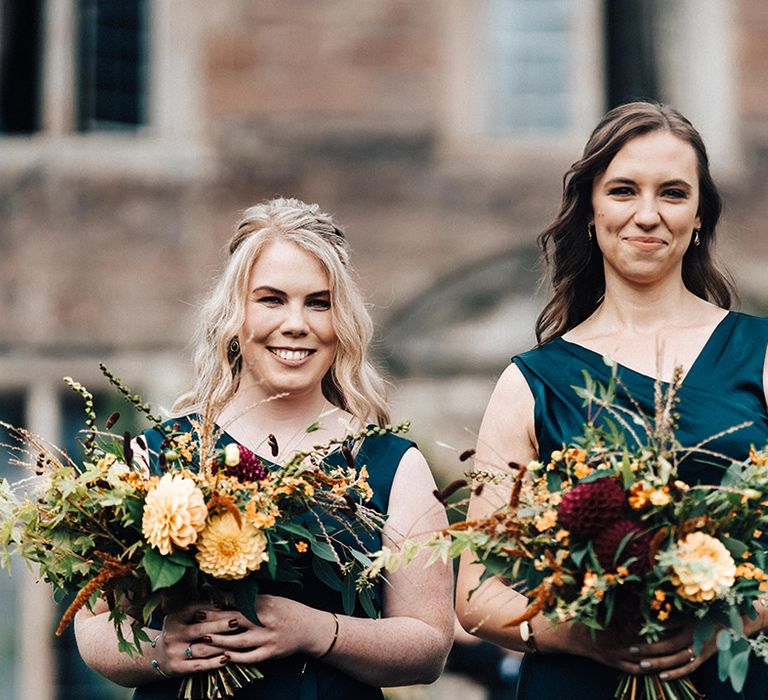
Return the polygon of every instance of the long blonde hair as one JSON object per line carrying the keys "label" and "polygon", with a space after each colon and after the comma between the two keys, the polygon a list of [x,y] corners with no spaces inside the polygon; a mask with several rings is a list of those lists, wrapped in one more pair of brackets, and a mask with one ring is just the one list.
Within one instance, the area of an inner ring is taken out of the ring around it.
{"label": "long blonde hair", "polygon": [[386,403],[386,384],[369,360],[369,346],[373,333],[373,325],[359,289],[351,274],[349,262],[350,251],[343,234],[329,215],[321,211],[317,204],[307,204],[296,199],[277,198],[248,208],[243,214],[229,243],[229,258],[223,273],[202,305],[193,358],[196,381],[192,389],[178,398],[171,409],[175,415],[194,413],[216,414],[231,399],[238,387],[240,376],[239,363],[231,356],[230,345],[243,326],[250,274],[254,263],[269,242],[276,240],[289,241],[314,256],[323,266],[328,276],[334,326],[338,341],[338,349],[333,364],[322,381],[323,393],[330,402],[364,422],[373,421],[382,426],[389,422],[389,412]]}

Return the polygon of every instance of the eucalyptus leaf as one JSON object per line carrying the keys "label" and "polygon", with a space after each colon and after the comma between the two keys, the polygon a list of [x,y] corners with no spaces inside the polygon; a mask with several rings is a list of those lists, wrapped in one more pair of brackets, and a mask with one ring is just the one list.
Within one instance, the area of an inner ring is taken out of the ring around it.
{"label": "eucalyptus leaf", "polygon": [[748,672],[750,651],[748,650],[736,654],[731,660],[728,669],[732,686],[735,692],[741,692],[744,686]]}
{"label": "eucalyptus leaf", "polygon": [[350,615],[354,614],[356,596],[355,579],[353,576],[349,575],[344,580],[342,586],[342,602],[345,614]]}
{"label": "eucalyptus leaf", "polygon": [[335,562],[336,561],[336,557],[330,545],[326,542],[321,540],[317,540],[313,538],[310,543],[311,548],[313,553],[324,560]]}

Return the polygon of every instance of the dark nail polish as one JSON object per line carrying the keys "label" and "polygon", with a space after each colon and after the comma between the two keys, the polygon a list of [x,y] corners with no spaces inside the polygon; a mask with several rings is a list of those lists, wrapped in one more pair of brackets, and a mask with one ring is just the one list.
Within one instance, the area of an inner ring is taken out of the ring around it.
{"label": "dark nail polish", "polygon": [[212,638],[210,635],[206,635],[200,638],[203,643],[211,644],[212,642]]}
{"label": "dark nail polish", "polygon": [[194,617],[195,621],[200,622],[205,620],[207,616],[205,611],[201,610],[200,610],[195,613]]}
{"label": "dark nail polish", "polygon": [[239,624],[237,619],[232,619],[228,621],[228,626],[233,629],[239,627]]}

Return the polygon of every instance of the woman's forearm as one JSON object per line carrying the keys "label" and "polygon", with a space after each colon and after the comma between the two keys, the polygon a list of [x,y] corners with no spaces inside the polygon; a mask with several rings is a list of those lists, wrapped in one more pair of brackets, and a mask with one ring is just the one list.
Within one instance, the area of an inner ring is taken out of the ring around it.
{"label": "woman's forearm", "polygon": [[332,652],[323,660],[359,680],[372,686],[398,686],[419,683],[431,683],[439,677],[451,645],[451,638],[443,632],[418,619],[405,617],[397,617],[374,620],[362,618],[339,616],[339,629],[338,638]]}
{"label": "woman's forearm", "polygon": [[[113,623],[109,618],[109,612],[94,614],[84,611],[75,617],[75,632],[78,648],[85,663],[93,670],[116,684],[126,687],[136,687],[159,679],[161,675],[151,666],[153,647],[148,643],[142,643],[144,655],[132,658],[118,650],[118,639]],[[157,630],[145,629],[151,640],[158,634]],[[130,627],[126,622],[123,631],[126,638],[130,638]]]}

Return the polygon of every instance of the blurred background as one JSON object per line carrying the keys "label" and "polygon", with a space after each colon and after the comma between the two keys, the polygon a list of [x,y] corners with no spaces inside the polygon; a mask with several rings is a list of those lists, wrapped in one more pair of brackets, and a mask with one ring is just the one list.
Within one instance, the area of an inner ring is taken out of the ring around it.
{"label": "blurred background", "polygon": [[[356,266],[378,327],[377,354],[393,381],[395,415],[413,420],[413,434],[442,482],[462,472],[455,453],[441,444],[470,447],[495,379],[513,354],[533,345],[533,322],[541,304],[535,238],[558,209],[562,176],[605,109],[635,97],[658,98],[680,108],[703,133],[727,206],[720,232],[722,258],[739,284],[744,308],[760,314],[768,308],[768,238],[764,230],[768,163],[768,4],[755,0],[139,0],[0,0],[0,419],[27,427],[72,450],[81,415],[77,397],[69,396],[60,378],[70,374],[92,389],[105,418],[114,402],[96,364],[101,361],[158,406],[168,406],[189,379],[189,340],[198,298],[223,260],[223,247],[242,208],[279,194],[316,202],[337,216],[355,251]],[[46,589],[18,564],[11,577],[0,571],[0,700],[127,697],[125,692],[101,682],[78,661],[71,633],[57,639],[51,634],[60,613]],[[453,673],[430,687],[400,691],[400,698],[483,698],[486,691]],[[19,472],[1,456],[0,476],[16,479]]]}

